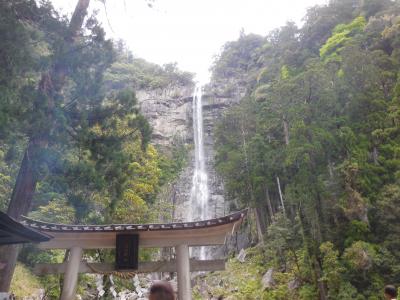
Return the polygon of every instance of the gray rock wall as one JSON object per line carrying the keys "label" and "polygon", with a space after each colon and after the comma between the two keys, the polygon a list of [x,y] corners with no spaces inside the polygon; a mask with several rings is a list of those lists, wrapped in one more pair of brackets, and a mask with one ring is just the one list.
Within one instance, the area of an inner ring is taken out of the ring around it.
{"label": "gray rock wall", "polygon": [[152,142],[156,145],[162,148],[169,148],[173,140],[176,136],[185,141],[190,142],[192,131],[189,121],[191,117],[192,94],[193,86],[175,86],[163,89],[149,90],[140,90],[136,92],[136,95],[141,113],[146,117],[153,129]]}
{"label": "gray rock wall", "polygon": [[[192,96],[195,85],[186,86],[170,87],[165,89],[147,90],[140,90],[136,92],[136,95],[141,113],[147,118],[153,130],[152,139],[152,143],[162,151],[169,152],[172,150],[172,146],[174,139],[178,138],[186,144],[190,150],[193,148],[192,108]],[[193,169],[193,151],[189,150],[189,161],[186,168],[182,171],[177,181],[164,188],[169,189],[162,194],[158,197],[167,197],[170,199],[162,199],[162,201],[171,201],[176,208],[172,213],[172,219],[177,220],[187,220],[183,216],[187,215],[187,211],[191,208],[189,201]]]}
{"label": "gray rock wall", "polygon": [[[214,134],[218,122],[223,116],[225,110],[240,101],[243,96],[245,91],[240,89],[231,90],[228,94],[225,87],[220,85],[208,86],[204,87],[202,100],[203,106],[204,145],[206,158],[206,166],[208,175],[209,199],[209,208],[208,215],[210,218],[222,216],[229,213],[228,205],[225,201],[224,192],[224,185],[222,179],[218,175],[214,167],[214,159],[215,155],[214,146]],[[191,153],[190,162],[187,167],[182,173],[176,185],[175,212],[174,216],[176,220],[188,220],[188,212],[190,208],[190,190],[192,183],[192,178],[194,161],[193,153]],[[192,109],[188,121],[191,128],[193,123]],[[192,128],[190,133],[193,134]]]}
{"label": "gray rock wall", "polygon": [[[178,137],[189,146],[189,160],[187,166],[181,173],[177,181],[170,186],[171,191],[168,193],[170,200],[174,205],[173,220],[178,221],[188,220],[190,208],[190,198],[194,161],[192,97],[194,86],[185,86],[183,87],[173,87],[148,91],[140,90],[136,93],[141,112],[149,121],[153,129],[153,135],[152,140],[154,144],[168,151],[171,147],[173,139]],[[214,166],[214,134],[217,122],[223,116],[225,109],[239,102],[246,91],[234,82],[230,81],[224,84],[217,84],[205,86],[203,92],[203,111],[204,143],[206,159],[206,167],[208,172],[209,202],[209,210],[208,214],[211,218],[222,216],[230,212],[224,198],[224,187],[223,182],[216,172]]]}

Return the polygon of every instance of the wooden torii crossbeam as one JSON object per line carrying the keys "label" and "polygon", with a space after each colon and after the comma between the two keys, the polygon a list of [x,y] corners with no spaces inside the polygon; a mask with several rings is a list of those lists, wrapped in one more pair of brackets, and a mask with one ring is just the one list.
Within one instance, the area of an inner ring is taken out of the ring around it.
{"label": "wooden torii crossbeam", "polygon": [[224,269],[224,260],[211,260],[203,261],[189,260],[189,246],[201,246],[224,245],[227,236],[235,232],[247,213],[247,209],[224,217],[201,221],[160,224],[123,224],[101,225],[75,225],[55,224],[37,221],[25,217],[22,222],[26,226],[52,237],[51,240],[40,243],[39,247],[43,249],[69,249],[69,257],[67,262],[62,264],[43,264],[35,266],[35,274],[49,274],[64,273],[64,281],[61,300],[71,300],[75,298],[76,285],[79,272],[93,272],[93,270],[102,270],[107,272],[115,270],[114,266],[110,264],[92,264],[82,261],[82,255],[83,249],[112,249],[116,247],[116,237],[120,234],[133,233],[139,235],[139,247],[149,248],[162,247],[175,247],[176,261],[164,262],[140,262],[137,270],[131,270],[138,273],[153,272],[177,272],[178,286],[178,296],[180,300],[191,300],[190,271],[206,271]]}

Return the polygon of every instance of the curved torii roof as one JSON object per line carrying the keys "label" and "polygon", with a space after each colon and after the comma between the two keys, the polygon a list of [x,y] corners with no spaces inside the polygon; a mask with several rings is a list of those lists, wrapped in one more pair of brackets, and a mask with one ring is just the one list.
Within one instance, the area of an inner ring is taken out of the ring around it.
{"label": "curved torii roof", "polygon": [[234,232],[238,227],[247,213],[247,209],[240,211],[223,217],[201,221],[168,223],[142,224],[121,224],[99,225],[72,225],[48,223],[34,220],[24,217],[21,223],[31,228],[47,234],[53,237],[50,241],[44,242],[40,244],[40,248],[51,249],[65,249],[77,246],[87,249],[104,248],[115,248],[115,243],[116,235],[122,233],[139,233],[140,247],[172,247],[181,244],[187,244],[191,246],[217,245],[224,244],[226,236]]}
{"label": "curved torii roof", "polygon": [[32,227],[25,226],[21,224],[6,214],[0,211],[0,245],[14,244],[25,243],[33,242],[34,243],[46,241],[50,240],[49,236],[31,228]]}

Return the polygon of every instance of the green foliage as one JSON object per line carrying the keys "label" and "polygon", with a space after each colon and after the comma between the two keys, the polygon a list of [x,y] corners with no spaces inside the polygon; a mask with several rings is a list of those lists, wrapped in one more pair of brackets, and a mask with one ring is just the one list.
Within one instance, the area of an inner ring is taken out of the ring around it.
{"label": "green foliage", "polygon": [[288,79],[290,75],[289,70],[287,66],[288,65],[283,65],[281,69],[281,79],[284,80]]}
{"label": "green foliage", "polygon": [[12,179],[14,174],[10,165],[5,162],[5,153],[0,147],[0,210],[5,211],[12,191],[12,185],[13,181]]}
{"label": "green foliage", "polygon": [[352,270],[359,271],[364,271],[368,270],[373,267],[374,260],[377,254],[373,246],[368,243],[360,241],[355,242],[348,248],[344,252],[343,257],[345,261],[350,267]]}
{"label": "green foliage", "polygon": [[169,89],[178,86],[183,86],[192,85],[193,81],[193,74],[191,73],[179,70],[176,63],[172,63],[161,66],[146,61],[140,58],[134,58],[129,50],[128,51],[123,44],[118,46],[118,55],[117,60],[107,71],[105,75],[105,83],[108,88],[118,90],[128,87],[138,90]]}
{"label": "green foliage", "polygon": [[[309,10],[302,29],[290,24],[271,32],[265,39],[258,38],[258,47],[253,36],[241,36],[237,41],[228,43],[214,65],[213,83],[220,85],[235,80],[247,92],[238,105],[227,110],[216,131],[216,168],[224,179],[227,194],[239,207],[252,206],[261,211],[261,230],[265,232],[264,255],[273,266],[300,281],[294,296],[285,296],[294,299],[380,299],[382,287],[387,283],[400,283],[398,273],[400,262],[399,244],[396,237],[399,233],[398,211],[400,162],[398,157],[400,152],[398,67],[400,63],[399,44],[398,2],[339,0]],[[270,293],[271,297],[282,288],[278,285]],[[252,53],[242,54],[242,49],[248,49]]]}
{"label": "green foliage", "polygon": [[16,267],[11,285],[10,290],[18,300],[28,296],[33,297],[39,297],[40,293],[40,289],[44,287],[43,286],[37,277],[33,275],[29,269],[18,263]]}
{"label": "green foliage", "polygon": [[[168,90],[177,87],[192,85],[193,74],[178,70],[176,64],[167,64],[162,67],[132,56],[122,43],[116,44],[105,38],[105,32],[94,16],[88,17],[76,37],[69,39],[69,21],[57,13],[48,1],[24,1],[0,2],[0,209],[6,212],[24,153],[26,153],[33,170],[34,185],[31,218],[49,222],[73,224],[132,223],[159,222],[161,215],[169,212],[166,203],[157,203],[157,195],[163,186],[176,179],[185,161],[185,148],[179,144],[171,156],[161,155],[150,142],[152,131],[148,122],[139,112],[135,91],[141,89],[159,89]],[[36,263],[61,263],[65,257],[64,251],[40,251],[32,246],[25,246],[18,257],[24,265],[31,267]],[[47,276],[40,279],[39,283],[46,291],[46,298],[58,298],[60,289],[60,276]],[[27,280],[36,286],[38,281],[20,264],[17,270],[17,277],[26,271],[26,276],[21,281]],[[96,254],[89,251],[90,258],[100,260],[109,256],[111,252],[103,250]],[[81,276],[82,286],[93,284],[88,276]],[[140,254],[148,258],[155,254],[153,249]],[[19,292],[29,294],[31,287],[27,284],[28,291],[21,288]],[[26,147],[35,143],[34,152]]]}
{"label": "green foliage", "polygon": [[263,45],[263,37],[253,34],[249,35],[242,35],[238,41],[230,42],[224,45],[221,55],[216,58],[211,69],[214,80],[232,77],[241,77],[241,72],[248,72],[252,68],[257,65],[258,53],[258,48]]}
{"label": "green foliage", "polygon": [[[228,260],[226,271],[216,272],[209,275],[203,278],[197,278],[201,281],[193,290],[195,295],[199,296],[199,292],[198,287],[205,286],[207,289],[208,294],[214,295],[216,297],[221,296],[225,297],[229,296],[232,299],[268,299],[262,289],[260,281],[264,267],[261,263],[262,259],[262,255],[259,249],[255,248],[251,249],[248,249],[246,263],[241,263],[235,259]],[[204,295],[200,295],[200,299],[204,299]]]}
{"label": "green foliage", "polygon": [[187,162],[188,158],[188,151],[187,147],[184,142],[178,137],[174,138],[171,146],[171,150],[167,153],[160,155],[159,165],[161,172],[160,177],[160,181],[161,185],[176,180],[181,171],[185,166]]}
{"label": "green foliage", "polygon": [[339,251],[334,250],[334,245],[330,242],[325,242],[320,245],[321,254],[323,258],[322,267],[324,273],[320,280],[325,281],[327,285],[328,291],[328,299],[337,299],[339,293],[341,289],[342,279],[342,274],[345,269],[341,265],[339,259]]}
{"label": "green foliage", "polygon": [[301,287],[299,291],[299,299],[303,300],[310,299],[318,299],[318,293],[315,287],[316,286],[306,284]]}
{"label": "green foliage", "polygon": [[69,224],[74,222],[75,216],[75,209],[64,199],[60,199],[56,198],[51,201],[45,206],[39,206],[38,209],[31,213],[30,217],[37,220],[41,220],[47,222],[65,224]]}
{"label": "green foliage", "polygon": [[345,247],[350,246],[353,242],[363,240],[368,240],[369,235],[370,231],[368,224],[364,222],[356,220],[352,220],[348,225],[348,229],[346,231],[348,237],[345,239],[344,244]]}
{"label": "green foliage", "polygon": [[335,27],[332,35],[320,49],[320,55],[322,59],[326,59],[333,60],[334,58],[338,59],[339,57],[338,55],[341,49],[350,41],[352,36],[361,32],[366,25],[366,21],[364,17],[360,16],[348,24],[340,24]]}

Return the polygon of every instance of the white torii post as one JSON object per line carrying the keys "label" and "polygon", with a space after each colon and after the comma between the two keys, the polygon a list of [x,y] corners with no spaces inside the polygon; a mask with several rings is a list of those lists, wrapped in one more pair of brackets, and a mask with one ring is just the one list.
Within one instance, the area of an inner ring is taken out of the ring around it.
{"label": "white torii post", "polygon": [[192,298],[191,292],[190,271],[189,249],[188,245],[182,244],[175,247],[176,253],[177,270],[178,292],[178,300],[191,300]]}
{"label": "white torii post", "polygon": [[82,248],[75,246],[69,249],[69,256],[65,273],[61,297],[60,300],[74,300],[77,284],[78,274],[82,256]]}

